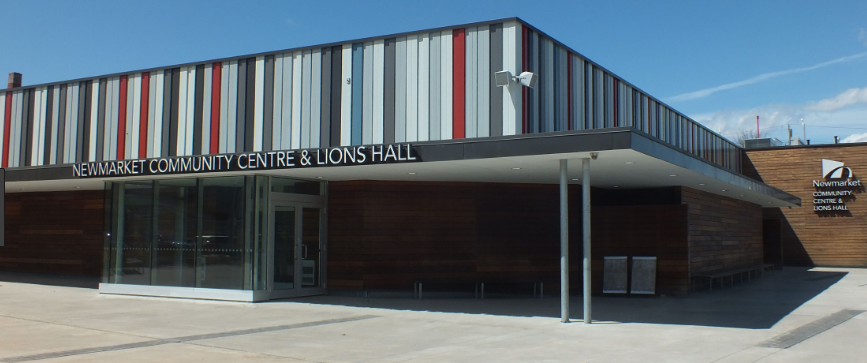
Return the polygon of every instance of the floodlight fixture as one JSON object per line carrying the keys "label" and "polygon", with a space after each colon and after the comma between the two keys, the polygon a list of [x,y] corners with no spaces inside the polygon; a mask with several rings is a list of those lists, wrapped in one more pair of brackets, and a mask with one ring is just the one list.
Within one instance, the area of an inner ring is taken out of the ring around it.
{"label": "floodlight fixture", "polygon": [[495,82],[497,86],[504,87],[509,85],[513,81],[527,87],[532,88],[536,86],[538,80],[538,76],[531,72],[523,72],[517,76],[513,76],[509,70],[505,70],[503,71],[495,72]]}

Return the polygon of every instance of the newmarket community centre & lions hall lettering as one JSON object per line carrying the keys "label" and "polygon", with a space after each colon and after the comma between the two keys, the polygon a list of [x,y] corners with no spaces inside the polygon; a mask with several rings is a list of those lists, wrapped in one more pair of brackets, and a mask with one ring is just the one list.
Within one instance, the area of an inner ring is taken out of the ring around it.
{"label": "newmarket community centre & lions hall lettering", "polygon": [[824,180],[813,180],[812,183],[815,190],[812,194],[813,210],[817,212],[829,212],[848,211],[847,201],[852,201],[855,197],[855,192],[861,190],[863,186],[860,180],[854,178],[851,169],[847,167],[841,162],[826,159],[822,159],[822,164]]}
{"label": "newmarket community centre & lions hall lettering", "polygon": [[73,165],[73,176],[82,178],[93,177],[109,177],[211,172],[304,168],[312,167],[362,165],[392,163],[415,162],[420,160],[411,144],[393,144],[390,145],[354,146],[282,151],[266,151],[230,154],[169,157],[145,159],[78,163]]}

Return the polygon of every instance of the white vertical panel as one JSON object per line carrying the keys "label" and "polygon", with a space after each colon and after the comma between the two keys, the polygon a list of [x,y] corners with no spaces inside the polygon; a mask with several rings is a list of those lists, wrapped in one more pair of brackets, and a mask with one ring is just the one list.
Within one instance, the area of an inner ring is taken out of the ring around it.
{"label": "white vertical panel", "polygon": [[447,30],[442,32],[440,39],[441,41],[440,67],[441,83],[440,95],[441,115],[441,131],[440,140],[449,140],[453,138],[453,30]]}
{"label": "white vertical panel", "polygon": [[347,146],[351,144],[351,107],[352,87],[351,83],[352,65],[352,43],[343,45],[341,61],[342,61],[342,78],[341,82],[342,87],[341,92],[341,128],[340,146]]}
{"label": "white vertical panel", "polygon": [[428,34],[421,34],[418,39],[418,112],[417,141],[426,141],[430,140],[429,133],[430,99],[429,95],[430,87],[430,39]]}
{"label": "white vertical panel", "polygon": [[406,142],[406,137],[407,98],[407,83],[406,79],[407,73],[407,46],[408,42],[406,38],[398,38],[396,43],[395,50],[396,53],[395,58],[395,142]]}
{"label": "white vertical panel", "polygon": [[264,56],[256,56],[255,85],[255,94],[253,129],[253,151],[262,151],[263,144],[264,116],[264,77],[265,65]]}
{"label": "white vertical panel", "polygon": [[[184,152],[182,155],[192,155],[194,131],[195,101],[196,73],[196,66],[190,66],[188,74],[186,112],[187,110],[186,123],[186,127],[184,147]],[[181,152],[179,148],[178,153],[180,156]]]}
{"label": "white vertical panel", "polygon": [[282,150],[281,145],[281,135],[283,99],[283,69],[284,65],[283,58],[284,54],[278,54],[274,56],[274,82],[272,122],[272,133],[271,137],[272,143],[272,150]]}
{"label": "white vertical panel", "polygon": [[211,154],[210,150],[211,132],[211,111],[212,99],[213,77],[213,67],[210,63],[205,65],[204,70],[205,74],[203,94],[203,109],[202,146],[202,150],[201,154],[205,155],[207,154]]}
{"label": "white vertical panel", "polygon": [[232,60],[229,66],[228,82],[227,117],[227,122],[225,136],[226,153],[234,153],[236,150],[236,137],[237,117],[238,85],[238,60]]}
{"label": "white vertical panel", "polygon": [[149,72],[148,92],[148,108],[147,123],[148,121],[146,154],[139,157],[147,157],[149,158],[154,156],[154,147],[156,120],[161,119],[157,117],[155,113],[157,100],[156,99],[156,82],[158,77],[156,72]]}
{"label": "white vertical panel", "polygon": [[384,40],[374,40],[373,71],[373,133],[372,144],[382,144],[384,136],[384,112],[383,114],[384,100]]}
{"label": "white vertical panel", "polygon": [[166,156],[162,154],[162,143],[164,104],[165,81],[164,76],[164,70],[157,71],[155,83],[154,101],[155,105],[154,110],[153,152],[152,157],[157,157]]}
{"label": "white vertical panel", "polygon": [[466,28],[465,73],[465,138],[473,138],[477,137],[478,121],[477,102],[478,102],[477,81],[478,83],[477,58],[477,27]]}
{"label": "white vertical panel", "polygon": [[[515,21],[505,22],[503,29],[503,56],[504,70],[508,70],[514,75],[520,74],[522,69],[522,25]],[[522,132],[522,86],[517,83],[510,83],[509,87],[504,87],[503,98],[503,135],[514,135]]]}
{"label": "white vertical panel", "polygon": [[[59,145],[59,123],[61,121],[59,117],[61,100],[60,101],[61,93],[60,91],[61,85],[54,85],[53,93],[52,114],[52,124],[50,140],[50,147],[49,164],[58,164],[57,155],[57,149]],[[0,131],[0,140],[2,140],[2,131]],[[0,141],[0,150],[2,150],[2,141]],[[0,95],[0,100],[2,100],[2,95]],[[1,121],[3,116],[0,116]],[[6,103],[1,101],[0,101],[0,103]],[[1,125],[0,128],[4,128]]]}
{"label": "white vertical panel", "polygon": [[406,91],[407,95],[406,100],[406,142],[413,142],[418,140],[418,35],[412,35],[407,37],[406,45],[407,49],[407,60]]}
{"label": "white vertical panel", "polygon": [[39,165],[40,163],[39,153],[41,149],[41,139],[40,135],[45,121],[43,108],[45,91],[41,88],[37,88],[33,93],[34,101],[33,117],[34,121],[31,137],[30,149],[31,153],[30,160],[30,165]]}
{"label": "white vertical panel", "polygon": [[15,91],[13,94],[12,108],[11,115],[12,119],[10,123],[10,151],[7,157],[7,162],[9,167],[13,167],[18,165],[17,152],[19,148],[18,146],[20,142],[20,128],[19,124],[21,107],[18,103],[21,102],[22,91]]}
{"label": "white vertical panel", "polygon": [[93,79],[91,86],[91,115],[89,145],[85,145],[88,151],[88,160],[92,161],[96,160],[96,143],[98,123],[98,102],[100,83],[98,79]]}
{"label": "white vertical panel", "polygon": [[[116,147],[116,137],[112,137],[113,131],[116,131],[116,121],[113,116],[116,116],[116,103],[114,102],[114,98],[117,88],[113,78],[106,79],[106,85],[104,103],[104,114],[102,156],[103,160],[113,160],[111,153],[112,149]],[[90,142],[99,142],[95,139]]]}
{"label": "white vertical panel", "polygon": [[134,74],[132,85],[133,91],[131,94],[133,104],[132,111],[132,129],[130,133],[131,137],[130,138],[131,141],[130,146],[131,153],[126,154],[126,159],[135,159],[140,157],[144,157],[144,155],[140,156],[138,152],[139,148],[141,117],[141,100],[142,92],[148,92],[148,90],[142,90],[142,74]]}
{"label": "white vertical panel", "polygon": [[219,153],[227,153],[227,148],[228,122],[229,118],[229,80],[230,62],[221,62],[221,83],[220,108],[219,143],[218,148]]}
{"label": "white vertical panel", "polygon": [[363,67],[362,106],[362,144],[367,145],[371,144],[373,139],[373,67],[374,59],[373,42],[366,42],[363,46]]}
{"label": "white vertical panel", "polygon": [[302,105],[303,79],[303,56],[302,52],[295,52],[293,59],[293,90],[292,109],[291,132],[291,139],[290,148],[295,149],[300,148],[301,142]]}
{"label": "white vertical panel", "polygon": [[136,157],[131,153],[137,153],[137,150],[133,148],[134,138],[138,134],[137,126],[138,124],[134,122],[134,99],[134,88],[135,84],[134,79],[128,77],[127,88],[127,95],[126,120],[125,135],[119,135],[125,139],[124,155],[124,159],[132,159]]}
{"label": "white vertical panel", "polygon": [[294,110],[293,101],[294,63],[294,54],[290,53],[285,53],[283,60],[283,88],[282,111],[281,139],[280,144],[282,150],[291,149],[292,123],[292,117]]}
{"label": "white vertical panel", "polygon": [[112,108],[111,119],[111,149],[107,159],[105,160],[116,160],[118,155],[119,126],[120,114],[120,93],[121,87],[120,82],[120,78],[116,76],[111,82],[112,91],[111,104]]}
{"label": "white vertical panel", "polygon": [[477,38],[477,86],[475,87],[477,91],[477,137],[485,137],[490,136],[490,76],[492,72],[490,69],[490,34],[489,26],[478,27]]}
{"label": "white vertical panel", "polygon": [[319,147],[320,142],[321,120],[321,94],[322,72],[322,49],[315,49],[312,53],[310,104],[310,117],[311,121],[310,128],[310,136],[309,147]]}
{"label": "white vertical panel", "polygon": [[312,51],[304,51],[302,56],[301,91],[301,106],[300,143],[296,144],[293,148],[309,148],[311,121],[311,101],[312,63]]}
{"label": "white vertical panel", "polygon": [[186,67],[180,67],[179,78],[178,116],[176,147],[177,155],[180,156],[185,155],[186,132],[187,116],[187,106],[189,73],[189,69]]}
{"label": "white vertical panel", "polygon": [[78,103],[80,94],[80,86],[77,82],[68,89],[68,95],[72,93],[67,102],[69,112],[67,112],[67,134],[68,140],[65,146],[65,163],[72,163],[76,162],[78,140],[77,136],[79,123],[84,121],[78,119]]}

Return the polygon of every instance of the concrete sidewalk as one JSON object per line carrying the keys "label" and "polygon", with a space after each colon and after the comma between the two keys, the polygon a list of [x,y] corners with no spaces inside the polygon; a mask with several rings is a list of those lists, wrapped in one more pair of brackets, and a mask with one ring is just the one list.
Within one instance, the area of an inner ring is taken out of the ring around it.
{"label": "concrete sidewalk", "polygon": [[[754,282],[686,297],[646,298],[594,297],[595,325],[558,323],[559,298],[430,299],[424,300],[324,296],[255,304],[99,295],[94,289],[0,281],[0,362],[238,362],[364,362],[774,362],[867,362],[867,313],[867,269],[807,269],[787,268]],[[581,298],[573,298],[575,319],[580,319]]]}

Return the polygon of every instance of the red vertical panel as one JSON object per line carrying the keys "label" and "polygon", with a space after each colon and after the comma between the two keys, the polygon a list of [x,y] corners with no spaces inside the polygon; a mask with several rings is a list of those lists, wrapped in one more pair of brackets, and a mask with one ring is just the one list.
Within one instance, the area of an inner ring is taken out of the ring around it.
{"label": "red vertical panel", "polygon": [[120,76],[120,87],[118,117],[118,124],[117,157],[117,161],[125,158],[124,152],[125,144],[126,122],[128,80],[128,76]]}
{"label": "red vertical panel", "polygon": [[[528,93],[529,91],[527,87],[520,87],[522,91],[522,134],[527,134],[528,132]],[[528,65],[529,61],[528,54],[529,56],[528,43],[528,29],[526,26],[522,26],[522,71],[529,71],[529,67]]]}
{"label": "red vertical panel", "polygon": [[567,130],[572,130],[573,119],[572,110],[572,72],[572,57],[571,53],[567,52]]}
{"label": "red vertical panel", "polygon": [[211,104],[211,125],[210,129],[211,133],[210,138],[210,153],[215,154],[219,153],[220,122],[221,100],[221,62],[215,62],[212,67],[212,89],[211,93],[212,97]]}
{"label": "red vertical panel", "polygon": [[149,98],[149,72],[142,73],[141,90],[140,89],[141,95],[140,129],[139,134],[140,138],[139,143],[138,158],[147,158],[148,134]]}
{"label": "red vertical panel", "polygon": [[465,59],[465,29],[455,29],[453,32],[453,124],[453,138],[458,139],[465,138],[465,74],[466,70]]}
{"label": "red vertical panel", "polygon": [[8,166],[8,157],[9,153],[10,133],[11,122],[12,100],[12,92],[8,92],[5,94],[6,98],[5,101],[6,103],[4,119],[4,139],[2,159],[2,167],[5,168]]}

